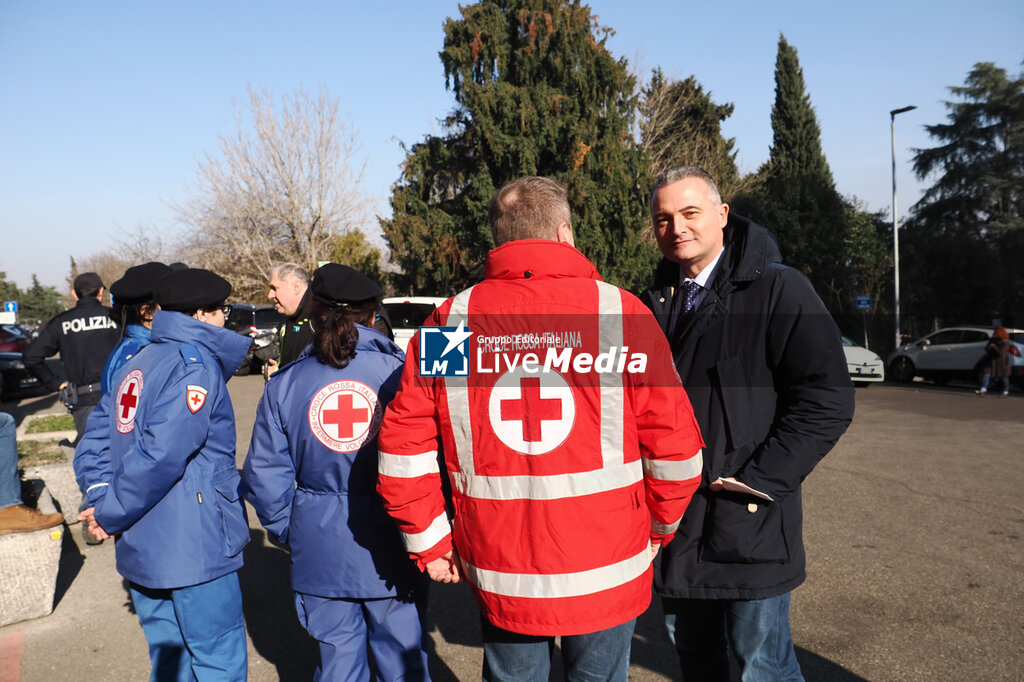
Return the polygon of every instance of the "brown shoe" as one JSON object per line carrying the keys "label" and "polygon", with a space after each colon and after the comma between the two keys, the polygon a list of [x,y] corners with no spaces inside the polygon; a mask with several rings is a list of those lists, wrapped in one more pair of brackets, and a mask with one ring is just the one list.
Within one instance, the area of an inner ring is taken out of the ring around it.
{"label": "brown shoe", "polygon": [[63,522],[63,515],[58,512],[44,514],[36,510],[23,505],[16,505],[0,509],[0,535],[4,535],[9,533],[28,532],[49,528],[59,525]]}

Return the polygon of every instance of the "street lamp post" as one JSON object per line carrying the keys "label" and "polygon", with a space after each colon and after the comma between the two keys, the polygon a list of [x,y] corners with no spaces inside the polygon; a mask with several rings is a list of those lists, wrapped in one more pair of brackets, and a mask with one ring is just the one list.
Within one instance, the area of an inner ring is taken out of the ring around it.
{"label": "street lamp post", "polygon": [[894,256],[894,305],[895,341],[897,349],[901,344],[900,307],[899,247],[898,228],[897,192],[896,185],[896,157],[895,134],[895,115],[915,109],[917,107],[912,105],[890,111],[891,121],[892,169],[892,209]]}

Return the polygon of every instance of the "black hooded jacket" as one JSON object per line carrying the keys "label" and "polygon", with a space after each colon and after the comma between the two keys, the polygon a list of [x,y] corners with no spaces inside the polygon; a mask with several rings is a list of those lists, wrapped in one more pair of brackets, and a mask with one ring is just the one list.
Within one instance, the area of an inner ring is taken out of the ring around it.
{"label": "black hooded jacket", "polygon": [[310,321],[313,300],[310,288],[308,286],[294,315],[290,316],[282,324],[280,335],[280,348],[279,365],[283,366],[295,360],[307,346],[313,341],[314,335],[313,327]]}
{"label": "black hooded jacket", "polygon": [[[764,227],[731,213],[725,231],[725,247],[709,292],[692,318],[672,331],[669,340],[677,367],[705,439],[704,478],[685,515],[676,538],[661,554],[654,582],[659,595],[677,598],[720,599],[759,599],[786,593],[805,579],[805,555],[802,539],[801,483],[849,426],[854,412],[854,395],[836,325],[804,274],[783,265],[775,240]],[[641,296],[669,335],[673,297],[678,290],[679,264],[664,259],[655,274],[655,284]],[[730,475],[772,498],[772,502],[746,493],[711,492],[708,482]]]}

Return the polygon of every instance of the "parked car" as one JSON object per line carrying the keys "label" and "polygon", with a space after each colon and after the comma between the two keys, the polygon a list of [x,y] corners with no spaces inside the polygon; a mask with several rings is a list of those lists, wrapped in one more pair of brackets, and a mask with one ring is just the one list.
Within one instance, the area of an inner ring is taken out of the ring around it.
{"label": "parked car", "polygon": [[0,401],[10,400],[40,386],[38,379],[27,370],[22,361],[22,353],[0,352]]}
{"label": "parked car", "polygon": [[[984,349],[992,333],[992,327],[974,326],[965,325],[941,329],[915,341],[903,345],[891,353],[886,362],[890,377],[895,381],[910,382],[916,375],[943,385],[954,378],[974,382],[979,381],[983,366]],[[1008,329],[1011,342],[1008,356],[1011,366],[1011,381],[1024,387],[1024,330]]]}
{"label": "parked car", "polygon": [[275,309],[273,305],[263,304],[237,303],[232,305],[232,310],[225,323],[226,328],[251,336],[255,336],[266,331],[280,332],[281,325],[287,317]]}
{"label": "parked car", "polygon": [[22,353],[29,343],[30,338],[19,325],[9,324],[0,326],[0,352],[11,353]]}
{"label": "parked car", "polygon": [[883,382],[885,378],[885,371],[884,364],[880,356],[866,348],[859,346],[846,337],[842,337],[843,350],[846,357],[850,377],[854,383],[868,383]]}
{"label": "parked car", "polygon": [[447,299],[443,297],[391,297],[382,299],[382,307],[386,313],[391,323],[395,337],[395,343],[405,351],[411,339],[429,315],[433,312],[435,308]]}
{"label": "parked car", "polygon": [[263,365],[268,359],[277,357],[281,326],[286,321],[286,316],[275,309],[273,305],[241,303],[232,305],[232,309],[225,323],[226,328],[251,337],[252,341],[248,353],[235,374],[241,375],[261,371]]}

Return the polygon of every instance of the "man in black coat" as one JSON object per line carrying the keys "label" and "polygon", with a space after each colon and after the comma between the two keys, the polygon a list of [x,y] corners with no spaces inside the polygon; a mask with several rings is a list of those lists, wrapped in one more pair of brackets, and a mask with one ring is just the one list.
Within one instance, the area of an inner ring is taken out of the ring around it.
{"label": "man in black coat", "polygon": [[653,310],[670,341],[676,363],[705,440],[703,481],[684,517],[676,539],[663,550],[655,578],[656,591],[662,596],[667,626],[679,654],[684,680],[729,680],[731,659],[752,679],[802,680],[789,625],[790,592],[805,580],[805,555],[802,539],[801,483],[849,426],[854,410],[854,396],[837,327],[804,274],[782,265],[776,241],[764,227],[729,212],[712,179],[702,168],[682,167],[661,174],[650,198],[653,227],[664,258],[642,299]]}
{"label": "man in black coat", "polygon": [[[71,411],[77,431],[76,444],[84,432],[87,418],[101,397],[100,382],[103,368],[110,353],[120,339],[119,327],[109,316],[109,309],[100,303],[105,290],[101,278],[94,272],[79,274],[73,282],[73,293],[77,301],[74,307],[55,316],[47,323],[40,334],[23,352],[23,362],[27,369],[52,391],[67,389],[66,404],[73,405]],[[66,380],[62,382],[46,365],[45,359],[59,353],[65,372]]]}

